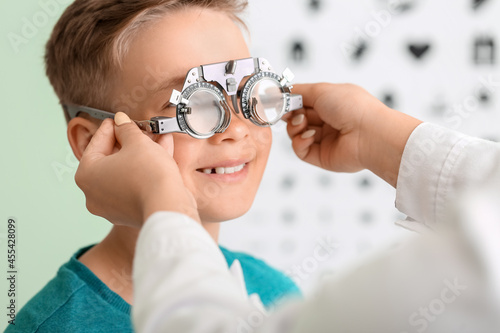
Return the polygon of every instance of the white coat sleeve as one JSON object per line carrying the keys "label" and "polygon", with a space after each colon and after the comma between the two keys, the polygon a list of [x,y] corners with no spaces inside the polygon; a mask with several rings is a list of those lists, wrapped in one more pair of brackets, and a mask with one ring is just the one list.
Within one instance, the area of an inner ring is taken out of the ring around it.
{"label": "white coat sleeve", "polygon": [[416,128],[409,138],[403,154],[397,183],[396,202],[396,208],[409,217],[400,223],[406,228],[417,230],[423,225],[432,229],[438,221],[445,221],[447,215],[452,208],[451,204],[456,201],[456,196],[466,190],[471,186],[477,186],[488,181],[500,166],[500,144],[472,137],[429,123],[423,123]]}
{"label": "white coat sleeve", "polygon": [[[325,282],[316,293],[303,302],[291,301],[278,307],[270,314],[253,305],[249,299],[241,294],[241,290],[231,275],[217,246],[201,226],[186,216],[169,212],[157,212],[147,220],[140,234],[136,248],[133,271],[134,285],[134,304],[132,308],[132,315],[135,331],[142,333],[182,332],[183,333],[321,333],[352,332],[374,333],[387,332],[415,332],[438,333],[455,331],[442,325],[459,316],[475,332],[489,333],[498,332],[498,327],[490,330],[473,329],[481,325],[493,327],[487,320],[494,318],[479,305],[481,316],[460,312],[471,304],[478,305],[476,294],[467,292],[485,284],[481,279],[472,277],[454,262],[471,257],[458,250],[449,255],[450,247],[445,245],[411,240],[401,249],[381,253],[358,269]],[[434,300],[441,295],[446,298],[446,311],[440,314],[439,324],[428,321],[419,309],[428,310]]]}

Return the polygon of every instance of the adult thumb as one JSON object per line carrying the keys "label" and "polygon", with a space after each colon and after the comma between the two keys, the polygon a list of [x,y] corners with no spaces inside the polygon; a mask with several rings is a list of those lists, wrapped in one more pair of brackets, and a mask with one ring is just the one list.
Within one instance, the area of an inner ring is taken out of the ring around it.
{"label": "adult thumb", "polygon": [[143,135],[141,131],[138,127],[128,116],[128,115],[122,112],[117,112],[114,118],[115,124],[115,135],[117,140],[122,147],[129,142],[136,141],[138,137],[142,137]]}

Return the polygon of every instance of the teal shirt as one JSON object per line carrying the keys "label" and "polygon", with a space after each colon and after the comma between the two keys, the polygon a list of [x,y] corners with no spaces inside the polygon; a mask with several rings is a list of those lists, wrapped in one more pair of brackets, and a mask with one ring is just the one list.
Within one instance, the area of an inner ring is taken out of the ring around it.
{"label": "teal shirt", "polygon": [[[29,333],[33,332],[68,333],[89,332],[118,333],[133,332],[130,315],[132,307],[118,295],[110,289],[91,271],[77,259],[93,246],[88,246],[77,251],[66,264],[60,267],[56,276],[21,309],[15,318],[15,325],[8,325],[5,333],[18,332]],[[229,267],[236,258],[240,261],[248,293],[258,293],[265,307],[269,307],[284,296],[300,296],[300,291],[291,279],[262,261],[244,253],[230,251],[224,248],[220,247]]]}

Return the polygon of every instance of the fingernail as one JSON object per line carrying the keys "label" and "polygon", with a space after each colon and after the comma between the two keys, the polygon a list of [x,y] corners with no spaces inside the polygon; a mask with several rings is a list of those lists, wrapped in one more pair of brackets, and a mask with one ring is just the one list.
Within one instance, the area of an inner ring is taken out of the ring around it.
{"label": "fingernail", "polygon": [[309,130],[305,132],[301,135],[302,140],[303,139],[307,139],[310,138],[314,136],[316,132],[316,130]]}
{"label": "fingernail", "polygon": [[296,126],[302,123],[304,119],[304,114],[300,114],[296,116],[292,119],[292,122],[291,122],[293,126]]}
{"label": "fingernail", "polygon": [[115,114],[114,120],[116,125],[119,126],[124,125],[122,124],[130,123],[131,121],[127,114],[126,114],[122,112],[119,112]]}

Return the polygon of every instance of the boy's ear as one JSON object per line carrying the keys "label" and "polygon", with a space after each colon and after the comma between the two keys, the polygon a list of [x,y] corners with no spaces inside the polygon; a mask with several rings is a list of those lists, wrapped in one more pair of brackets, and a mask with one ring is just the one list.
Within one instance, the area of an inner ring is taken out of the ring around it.
{"label": "boy's ear", "polygon": [[79,161],[82,156],[84,151],[91,140],[94,134],[100,126],[95,121],[81,117],[75,117],[68,122],[67,132],[68,140],[75,156]]}

